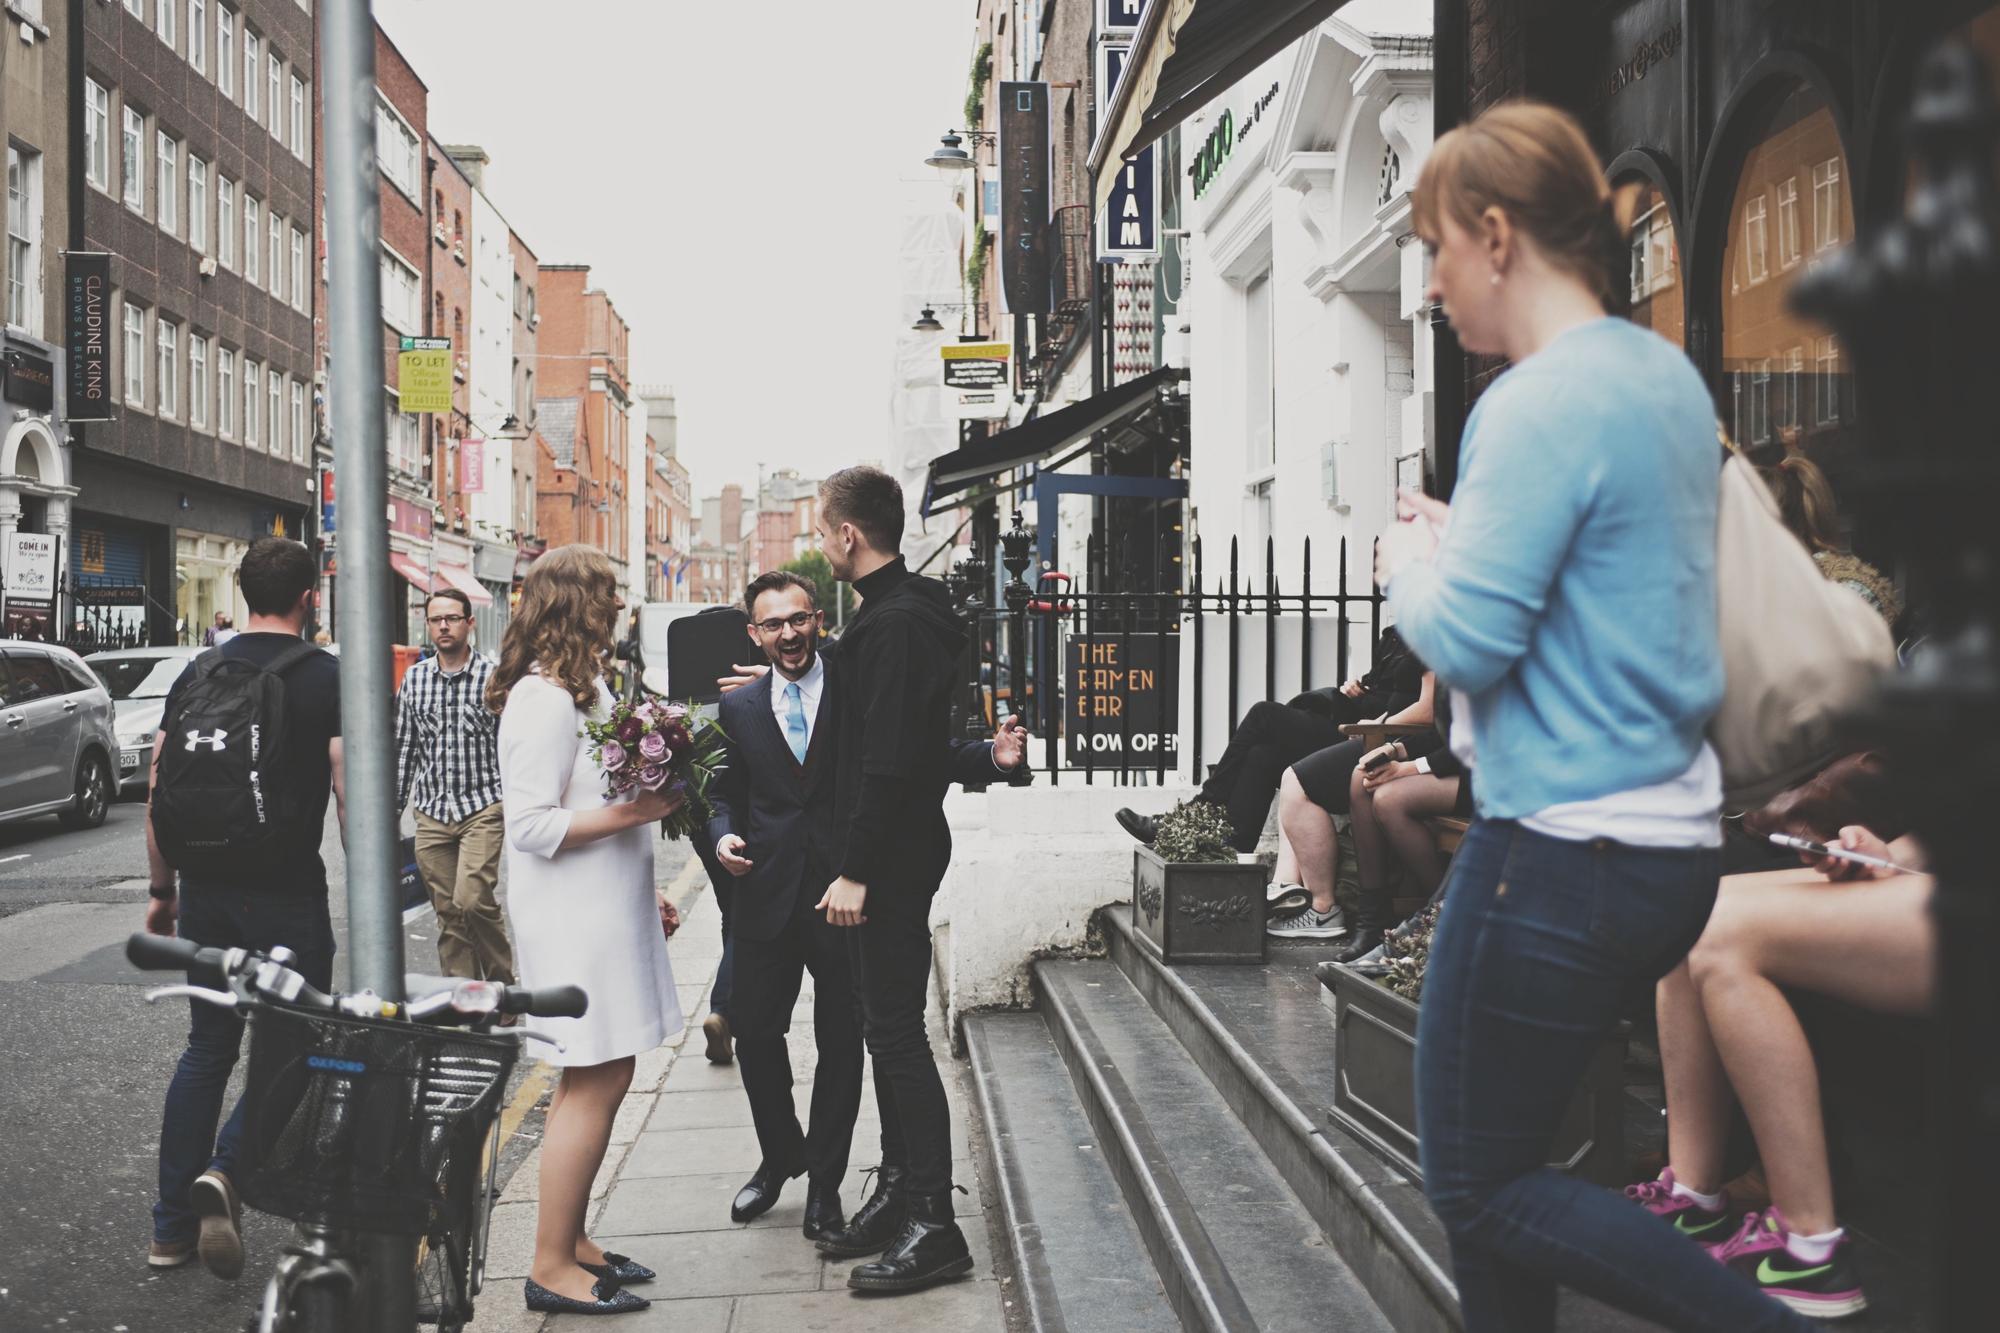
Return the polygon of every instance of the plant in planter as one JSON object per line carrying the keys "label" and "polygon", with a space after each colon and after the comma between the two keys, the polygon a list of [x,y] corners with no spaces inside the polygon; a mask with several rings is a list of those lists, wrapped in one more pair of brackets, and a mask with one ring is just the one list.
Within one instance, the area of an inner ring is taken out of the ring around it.
{"label": "plant in planter", "polygon": [[1430,944],[1438,921],[1439,905],[1432,904],[1425,907],[1413,923],[1407,936],[1391,933],[1384,942],[1383,955],[1390,971],[1381,978],[1381,984],[1412,1001],[1420,1001],[1425,971],[1428,965]]}
{"label": "plant in planter", "polygon": [[1182,803],[1161,818],[1153,845],[1134,849],[1133,911],[1136,930],[1170,963],[1203,962],[1262,962],[1265,943],[1265,869],[1258,864],[1241,864],[1229,841],[1230,830],[1225,811],[1211,803],[1198,801]]}

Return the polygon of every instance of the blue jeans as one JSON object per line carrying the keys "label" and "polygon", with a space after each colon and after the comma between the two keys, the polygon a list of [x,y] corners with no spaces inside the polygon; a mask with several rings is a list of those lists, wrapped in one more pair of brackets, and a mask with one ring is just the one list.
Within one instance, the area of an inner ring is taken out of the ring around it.
{"label": "blue jeans", "polygon": [[[218,1135],[217,1128],[228,1081],[238,1057],[245,1022],[236,1012],[192,999],[189,1037],[166,1095],[159,1152],[159,1197],[154,1207],[154,1239],[169,1243],[193,1237],[199,1221],[188,1200],[190,1186],[206,1169],[231,1173],[242,1126],[241,1100]],[[283,944],[298,955],[293,965],[316,989],[330,991],[335,944],[325,895],[294,895],[185,882],[180,895],[178,935],[207,947],[239,947],[262,952]],[[197,985],[213,982],[191,978]]]}
{"label": "blue jeans", "polygon": [[1449,1235],[1466,1333],[1554,1329],[1559,1284],[1676,1330],[1809,1333],[1815,1326],[1769,1297],[1650,1213],[1611,1191],[1547,1167],[1555,1128],[1594,1052],[1625,1011],[1683,958],[1706,925],[1718,888],[1719,850],[1637,848],[1602,839],[1584,843],[1548,838],[1510,821],[1477,820],[1453,860],[1427,970],[1418,1028],[1417,1082],[1420,1149],[1429,1201]]}

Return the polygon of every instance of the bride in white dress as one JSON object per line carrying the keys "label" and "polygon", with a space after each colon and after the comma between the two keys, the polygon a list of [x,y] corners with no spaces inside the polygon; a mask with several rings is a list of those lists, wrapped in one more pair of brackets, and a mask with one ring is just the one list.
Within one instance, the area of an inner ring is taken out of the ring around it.
{"label": "bride in white dress", "polygon": [[588,992],[588,1012],[579,1019],[530,1019],[535,1029],[565,1044],[560,1053],[542,1052],[564,1069],[548,1111],[542,1151],[536,1248],[526,1292],[529,1309],[596,1314],[642,1309],[650,1303],[621,1287],[655,1275],[624,1256],[603,1252],[583,1230],[589,1195],[638,1054],[655,1048],[684,1027],[665,941],[679,919],[654,888],[652,824],[678,807],[682,798],[640,791],[606,799],[604,779],[581,732],[587,716],[603,716],[613,702],[600,673],[622,608],[611,563],[597,548],[575,544],[545,552],[527,574],[486,699],[501,715],[498,743],[507,841],[508,907],[520,984],[533,988],[574,984]]}

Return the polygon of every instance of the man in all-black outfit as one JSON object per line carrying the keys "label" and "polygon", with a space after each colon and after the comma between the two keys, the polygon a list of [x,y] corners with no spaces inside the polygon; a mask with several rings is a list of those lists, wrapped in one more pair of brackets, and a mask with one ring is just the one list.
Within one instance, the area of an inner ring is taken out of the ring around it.
{"label": "man in all-black outfit", "polygon": [[[761,1165],[731,1205],[731,1220],[749,1222],[775,1204],[785,1180],[810,1172],[803,1231],[812,1241],[833,1235],[845,1226],[839,1199],[862,1089],[862,1040],[844,935],[813,910],[835,871],[834,778],[834,680],[817,648],[823,625],[811,582],[781,569],[758,576],[745,593],[749,635],[775,669],[721,698],[720,722],[729,741],[707,837],[722,868],[735,879],[730,929],[735,971],[729,1019],[762,1153]],[[801,1131],[795,1111],[786,1034],[805,970],[814,977],[814,1031],[817,1053],[809,1131]]]}
{"label": "man in all-black outfit", "polygon": [[941,582],[911,574],[898,552],[904,519],[902,487],[879,469],[856,467],[837,472],[820,485],[820,542],[836,577],[852,583],[863,604],[830,655],[839,681],[836,804],[840,873],[820,903],[832,925],[846,927],[882,1124],[882,1183],[844,1231],[818,1244],[828,1254],[856,1257],[882,1251],[881,1259],[853,1269],[848,1285],[865,1290],[908,1291],[969,1271],[973,1263],[953,1215],[949,1108],[924,1023],[931,967],[929,908],[949,863],[952,842],[941,804],[949,783],[998,781],[1022,759],[1026,733],[1010,718],[992,743],[953,742],[948,722],[966,635]]}

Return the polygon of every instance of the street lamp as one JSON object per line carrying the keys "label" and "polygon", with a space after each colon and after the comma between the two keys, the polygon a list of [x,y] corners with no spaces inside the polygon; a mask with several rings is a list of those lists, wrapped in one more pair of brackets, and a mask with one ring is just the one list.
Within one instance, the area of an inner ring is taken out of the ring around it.
{"label": "street lamp", "polygon": [[[925,164],[937,169],[942,173],[966,170],[975,166],[972,157],[960,146],[963,137],[954,130],[942,135],[940,147],[925,159]],[[980,136],[974,133],[975,143]]]}
{"label": "street lamp", "polygon": [[922,309],[920,317],[912,326],[912,330],[926,333],[939,332],[943,331],[943,326],[935,317],[935,308],[927,306]]}

